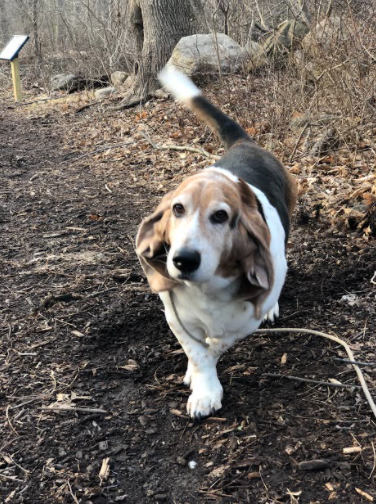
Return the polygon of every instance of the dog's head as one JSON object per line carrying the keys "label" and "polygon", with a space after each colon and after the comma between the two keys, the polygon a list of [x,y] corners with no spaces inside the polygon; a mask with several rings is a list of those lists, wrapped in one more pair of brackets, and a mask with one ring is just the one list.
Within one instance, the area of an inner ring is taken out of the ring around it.
{"label": "dog's head", "polygon": [[206,169],[196,175],[189,177],[175,190],[165,195],[155,212],[142,221],[137,237],[137,251],[151,287],[156,292],[171,289],[179,283],[206,284],[215,288],[223,288],[235,279],[240,278],[238,297],[255,301],[269,292],[273,282],[273,267],[269,249],[270,241],[270,233],[258,209],[256,196],[244,181],[233,179],[215,169]]}

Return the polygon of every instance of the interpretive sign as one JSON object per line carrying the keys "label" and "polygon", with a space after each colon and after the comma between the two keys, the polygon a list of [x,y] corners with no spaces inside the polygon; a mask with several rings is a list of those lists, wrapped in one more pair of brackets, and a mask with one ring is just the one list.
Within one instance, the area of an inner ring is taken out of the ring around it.
{"label": "interpretive sign", "polygon": [[18,55],[23,46],[25,45],[29,38],[29,36],[23,35],[16,35],[12,37],[12,38],[5,47],[0,54],[0,59],[9,61],[13,61]]}
{"label": "interpretive sign", "polygon": [[10,61],[11,65],[15,101],[20,101],[22,97],[21,92],[21,83],[20,79],[19,66],[18,55],[20,51],[29,39],[29,36],[23,35],[14,35],[0,54],[0,60]]}

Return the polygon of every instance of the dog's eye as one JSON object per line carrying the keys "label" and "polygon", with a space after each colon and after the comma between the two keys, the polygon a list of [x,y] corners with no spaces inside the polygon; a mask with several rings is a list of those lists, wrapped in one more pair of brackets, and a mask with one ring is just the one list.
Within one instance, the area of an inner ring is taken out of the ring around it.
{"label": "dog's eye", "polygon": [[223,223],[228,220],[229,217],[226,211],[224,210],[219,210],[211,215],[210,220],[213,224],[219,224]]}
{"label": "dog's eye", "polygon": [[178,203],[173,205],[173,212],[176,217],[180,217],[184,215],[185,213],[185,209],[183,205]]}

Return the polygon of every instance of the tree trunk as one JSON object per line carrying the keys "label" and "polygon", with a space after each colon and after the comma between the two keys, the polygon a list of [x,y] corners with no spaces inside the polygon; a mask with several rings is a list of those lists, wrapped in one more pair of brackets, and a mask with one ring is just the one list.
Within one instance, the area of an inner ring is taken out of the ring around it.
{"label": "tree trunk", "polygon": [[0,0],[0,40],[1,46],[3,46],[8,42],[10,37],[9,28],[9,19],[7,15],[7,8],[5,0]]}
{"label": "tree trunk", "polygon": [[126,84],[131,84],[123,102],[123,106],[132,106],[147,98],[152,91],[158,88],[157,74],[163,67],[170,57],[173,49],[181,38],[198,32],[202,25],[196,14],[200,9],[200,0],[131,0],[130,11],[130,17],[132,28],[136,43],[137,53],[134,66],[134,74]]}

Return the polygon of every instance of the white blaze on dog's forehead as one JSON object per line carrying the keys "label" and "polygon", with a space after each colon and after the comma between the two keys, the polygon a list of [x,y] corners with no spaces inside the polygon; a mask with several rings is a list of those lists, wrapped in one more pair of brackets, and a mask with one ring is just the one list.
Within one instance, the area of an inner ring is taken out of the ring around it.
{"label": "white blaze on dog's forehead", "polygon": [[166,65],[163,69],[158,75],[158,78],[162,85],[179,101],[184,102],[193,98],[197,96],[201,95],[201,91],[187,76],[180,72],[172,65]]}

